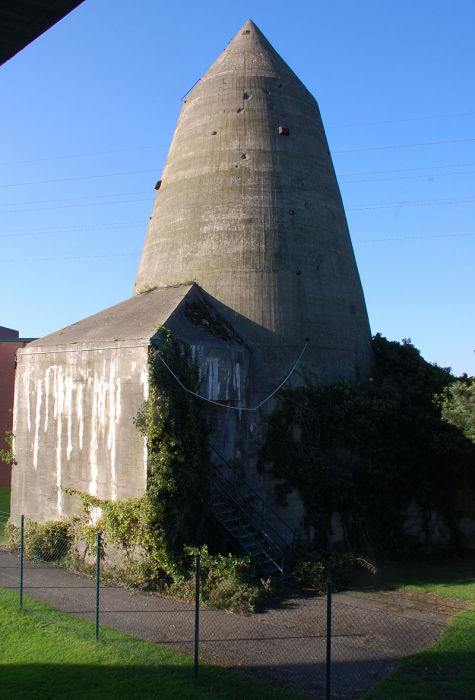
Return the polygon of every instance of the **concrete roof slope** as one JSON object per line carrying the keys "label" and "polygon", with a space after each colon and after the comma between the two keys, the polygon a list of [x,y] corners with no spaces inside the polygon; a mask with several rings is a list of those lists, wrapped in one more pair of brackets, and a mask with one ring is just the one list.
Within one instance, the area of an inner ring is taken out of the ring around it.
{"label": "concrete roof slope", "polygon": [[35,341],[24,350],[24,354],[34,353],[38,347],[55,347],[72,344],[136,341],[142,341],[147,342],[154,334],[158,325],[163,325],[173,313],[192,288],[192,285],[184,285],[179,287],[154,289],[136,296]]}

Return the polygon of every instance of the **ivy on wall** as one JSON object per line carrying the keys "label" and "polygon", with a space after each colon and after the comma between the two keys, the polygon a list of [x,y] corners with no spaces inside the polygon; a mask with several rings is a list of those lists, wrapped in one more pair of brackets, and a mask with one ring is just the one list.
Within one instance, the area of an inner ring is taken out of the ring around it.
{"label": "ivy on wall", "polygon": [[160,327],[154,339],[155,344],[150,353],[149,364],[149,397],[140,409],[135,420],[136,425],[146,438],[148,451],[147,496],[151,506],[151,526],[163,530],[166,546],[172,550],[180,550],[184,544],[200,544],[203,540],[203,534],[209,502],[209,485],[211,470],[209,452],[209,441],[210,429],[201,404],[196,398],[184,392],[161,361],[159,354],[187,388],[197,389],[199,380],[197,363],[192,361],[190,347],[178,341],[168,329]]}
{"label": "ivy on wall", "polygon": [[5,433],[4,439],[9,447],[6,449],[0,449],[0,460],[4,461],[6,464],[14,466],[15,462],[15,459],[13,451],[13,445],[14,435],[11,430],[7,430]]}
{"label": "ivy on wall", "polygon": [[458,540],[457,521],[459,515],[457,495],[460,489],[475,489],[475,449],[459,430],[441,420],[440,408],[433,398],[456,380],[449,370],[426,362],[410,342],[390,342],[378,334],[373,340],[375,362],[371,378],[352,382],[339,382],[329,385],[308,385],[284,391],[269,424],[267,439],[260,456],[258,469],[276,479],[276,495],[281,504],[285,504],[288,493],[296,489],[304,502],[308,538],[314,547],[321,550],[328,549],[332,531],[332,513],[340,514],[346,547],[370,551],[404,547],[404,522],[408,508],[414,501],[428,518],[431,511],[436,511],[443,516],[455,544]]}

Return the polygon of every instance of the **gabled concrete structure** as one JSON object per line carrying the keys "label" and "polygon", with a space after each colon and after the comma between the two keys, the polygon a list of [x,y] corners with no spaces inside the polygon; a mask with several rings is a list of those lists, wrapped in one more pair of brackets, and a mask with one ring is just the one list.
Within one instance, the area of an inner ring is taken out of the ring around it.
{"label": "gabled concrete structure", "polygon": [[38,522],[69,517],[77,506],[76,500],[63,494],[60,487],[70,487],[106,499],[123,499],[139,497],[147,488],[147,453],[144,439],[133,423],[138,409],[148,397],[148,362],[150,349],[155,342],[158,326],[165,326],[191,346],[199,361],[203,385],[210,398],[225,403],[238,401],[244,393],[249,359],[247,349],[236,335],[215,312],[196,285],[153,290],[128,300],[30,344],[19,356],[19,379],[16,384],[14,433],[16,461],[11,506],[15,519],[21,513]]}
{"label": "gabled concrete structure", "polygon": [[[280,383],[295,362],[306,342],[308,346],[292,382],[302,381],[302,373],[312,373],[320,382],[367,372],[371,361],[371,339],[364,299],[338,187],[317,104],[309,92],[269,44],[257,27],[249,20],[185,100],[157,194],[137,276],[133,298],[32,344],[20,353],[16,393],[15,450],[18,463],[14,471],[12,505],[15,520],[22,513],[38,521],[70,515],[59,487],[72,486],[103,498],[137,497],[146,487],[146,447],[132,420],[147,394],[147,358],[158,325],[165,325],[193,348],[201,371],[201,394],[223,405],[213,406],[215,430],[211,442],[226,459],[240,465],[248,480],[272,501],[274,487],[257,476],[255,466],[273,403],[256,412],[232,409],[255,407]],[[297,496],[284,514],[297,529],[303,512]]]}

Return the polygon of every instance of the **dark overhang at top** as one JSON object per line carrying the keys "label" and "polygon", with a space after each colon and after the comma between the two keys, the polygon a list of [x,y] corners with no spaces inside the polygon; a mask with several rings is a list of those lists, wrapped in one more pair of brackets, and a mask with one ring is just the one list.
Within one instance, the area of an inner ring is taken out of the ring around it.
{"label": "dark overhang at top", "polygon": [[3,0],[0,4],[0,65],[7,61],[83,2],[85,0]]}

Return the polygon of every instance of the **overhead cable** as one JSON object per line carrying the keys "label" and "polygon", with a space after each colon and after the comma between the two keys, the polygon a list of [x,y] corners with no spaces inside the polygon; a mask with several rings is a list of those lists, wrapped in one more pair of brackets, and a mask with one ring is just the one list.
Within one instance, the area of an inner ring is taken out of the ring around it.
{"label": "overhead cable", "polygon": [[307,338],[301,351],[297,359],[289,372],[276,388],[263,400],[254,407],[244,407],[232,406],[222,402],[212,400],[191,390],[185,386],[162,357],[158,350],[156,354],[160,360],[179,385],[185,392],[190,394],[203,401],[228,409],[242,411],[255,412],[272,398],[284,385],[286,383],[297,367],[309,343],[309,339]]}

